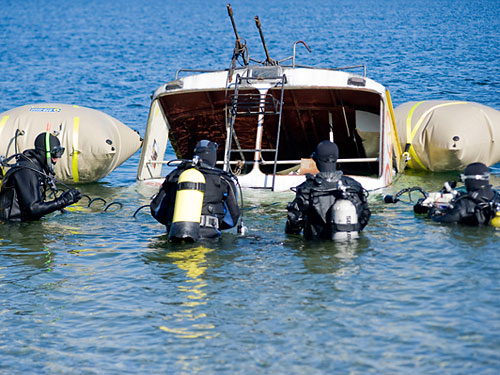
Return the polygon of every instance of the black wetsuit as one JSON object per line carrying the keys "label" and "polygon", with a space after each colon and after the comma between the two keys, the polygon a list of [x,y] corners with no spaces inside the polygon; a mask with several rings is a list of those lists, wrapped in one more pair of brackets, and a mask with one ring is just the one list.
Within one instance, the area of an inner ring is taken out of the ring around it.
{"label": "black wetsuit", "polygon": [[[202,163],[201,167],[196,168],[205,176],[205,189],[203,198],[202,213],[202,222],[200,225],[200,238],[212,238],[217,237],[221,234],[220,230],[232,228],[236,225],[240,216],[240,210],[238,204],[235,184],[229,176],[224,172],[220,170],[206,166]],[[151,213],[158,221],[167,227],[168,233],[172,224],[178,180],[181,173],[188,169],[193,167],[191,163],[183,163],[168,175],[163,183],[157,196],[153,201],[151,207]]]}
{"label": "black wetsuit", "polygon": [[363,229],[367,224],[371,215],[364,190],[358,182],[351,178],[343,175],[341,171],[333,172],[321,172],[316,175],[307,175],[307,180],[296,188],[296,196],[294,200],[288,204],[287,208],[288,212],[285,232],[291,234],[299,234],[304,228],[304,237],[307,239],[333,239],[335,228],[332,222],[333,218],[333,206],[337,199],[341,198],[342,192],[339,188],[339,181],[345,187],[347,199],[351,201],[356,208],[359,226],[359,230]]}
{"label": "black wetsuit", "polygon": [[500,204],[500,198],[497,192],[491,189],[491,186],[487,186],[470,192],[460,194],[459,196],[450,202],[450,207],[443,211],[435,207],[431,208],[428,214],[431,219],[437,222],[450,223],[459,223],[476,226],[479,225],[487,225],[495,215],[495,204]]}
{"label": "black wetsuit", "polygon": [[67,204],[61,197],[51,201],[45,201],[46,195],[46,190],[53,175],[48,168],[42,152],[31,149],[25,151],[22,155],[18,157],[18,161],[12,168],[8,170],[3,178],[0,193],[0,219],[6,221],[25,221],[38,220],[43,216],[65,207]]}

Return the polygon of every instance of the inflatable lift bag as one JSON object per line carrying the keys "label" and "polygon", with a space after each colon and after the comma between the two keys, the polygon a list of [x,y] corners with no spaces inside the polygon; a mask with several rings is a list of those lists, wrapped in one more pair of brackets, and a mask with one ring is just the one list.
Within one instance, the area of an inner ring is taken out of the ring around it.
{"label": "inflatable lift bag", "polygon": [[139,134],[114,118],[102,112],[89,108],[65,104],[44,103],[24,106],[15,108],[0,114],[0,156],[7,157],[14,154],[34,147],[34,141],[37,135],[48,130],[58,137],[66,151],[55,167],[56,177],[61,181],[67,183],[75,183],[94,182],[106,176],[130,157],[141,147],[142,140]]}

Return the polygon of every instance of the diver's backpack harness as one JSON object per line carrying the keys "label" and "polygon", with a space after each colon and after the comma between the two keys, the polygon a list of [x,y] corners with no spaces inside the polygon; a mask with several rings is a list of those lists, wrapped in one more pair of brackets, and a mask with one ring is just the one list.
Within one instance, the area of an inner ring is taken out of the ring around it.
{"label": "diver's backpack harness", "polygon": [[[2,158],[0,162],[2,169],[5,167],[9,168],[0,182],[0,220],[4,221],[20,219],[21,217],[21,213],[18,208],[16,211],[14,203],[17,199],[16,190],[12,187],[6,185],[9,179],[17,172],[24,169],[31,170],[37,174],[43,190],[45,186],[49,187],[55,194],[57,190],[54,177],[49,175],[44,172],[26,165],[19,165],[19,161],[21,157],[32,163],[34,162],[24,154],[14,154],[7,158]],[[8,164],[11,159],[16,158],[16,164]]]}
{"label": "diver's backpack harness", "polygon": [[[237,192],[233,191],[233,183],[238,186],[240,194],[239,193],[240,212],[243,213],[243,203],[241,187],[236,177],[232,174],[222,170],[201,164],[201,160],[195,157],[193,160],[172,160],[166,165],[177,165],[178,173],[172,173],[167,176],[159,191],[153,198],[149,206],[152,216],[159,222],[165,225],[169,234],[169,238],[173,240],[179,239],[184,239],[188,240],[192,234],[193,240],[197,240],[196,229],[189,231],[184,238],[182,232],[179,228],[185,225],[180,223],[194,223],[197,219],[197,227],[203,226],[212,228],[219,229],[219,222],[216,216],[201,215],[201,211],[205,189],[205,181],[204,174],[210,175],[216,175],[225,180],[235,197],[238,197]],[[243,223],[243,219],[241,215],[238,227],[238,232],[244,235],[247,230]],[[191,170],[190,175],[185,175],[181,182],[181,175],[185,172]],[[195,213],[188,218],[184,216],[187,211]],[[198,172],[203,178],[203,182],[197,174],[194,171]],[[195,224],[187,224],[191,227],[196,226]],[[182,191],[178,197],[179,191]],[[195,205],[197,209],[193,209]],[[202,193],[201,195],[195,192]],[[186,218],[190,220],[185,221]]]}
{"label": "diver's backpack harness", "polygon": [[310,193],[309,208],[306,220],[311,221],[320,219],[325,226],[326,231],[325,235],[331,239],[345,239],[357,237],[361,229],[358,216],[358,207],[360,203],[357,190],[344,185],[340,179],[335,185],[323,188],[312,188]]}

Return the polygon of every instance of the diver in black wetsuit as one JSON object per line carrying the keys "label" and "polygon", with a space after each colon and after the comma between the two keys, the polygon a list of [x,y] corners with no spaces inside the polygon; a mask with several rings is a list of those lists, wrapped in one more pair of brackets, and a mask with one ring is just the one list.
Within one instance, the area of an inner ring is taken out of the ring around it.
{"label": "diver in black wetsuit", "polygon": [[495,215],[497,205],[500,205],[500,198],[498,192],[492,189],[489,180],[490,173],[488,167],[482,163],[472,163],[465,168],[464,173],[460,175],[460,179],[465,185],[467,192],[458,194],[458,196],[451,201],[449,207],[443,210],[435,206],[431,207],[428,213],[429,217],[436,222],[451,223],[460,223],[470,225],[487,225]]}
{"label": "diver in black wetsuit", "polygon": [[[335,170],[339,152],[336,144],[326,140],[318,144],[312,156],[320,173],[306,176],[306,181],[296,187],[296,198],[287,205],[287,220],[285,232],[291,234],[299,234],[304,228],[304,235],[306,239],[334,239],[335,233],[339,231],[352,232],[358,232],[366,226],[371,215],[366,198],[366,192],[356,180],[343,175],[342,171]],[[347,199],[354,205],[357,218],[357,223],[337,225],[334,221],[334,205],[338,199]]]}
{"label": "diver in black wetsuit", "polygon": [[80,200],[81,196],[80,192],[74,188],[65,192],[59,197],[51,201],[45,201],[47,188],[55,189],[53,166],[63,154],[65,149],[61,146],[58,138],[48,132],[38,134],[35,140],[35,149],[28,149],[21,154],[17,155],[17,163],[8,170],[2,180],[0,191],[0,220],[9,221],[27,221],[38,220],[45,215],[61,209]]}
{"label": "diver in black wetsuit", "polygon": [[217,155],[217,144],[207,140],[203,140],[197,143],[194,151],[195,159],[199,158],[200,162],[196,165],[191,162],[184,162],[167,176],[151,206],[151,212],[154,218],[167,227],[167,232],[170,232],[173,220],[176,195],[178,188],[178,180],[181,173],[190,168],[195,168],[202,173],[205,179],[205,187],[202,206],[199,235],[200,238],[218,238],[221,234],[220,230],[229,229],[236,226],[241,213],[238,204],[236,186],[230,175],[215,167]]}

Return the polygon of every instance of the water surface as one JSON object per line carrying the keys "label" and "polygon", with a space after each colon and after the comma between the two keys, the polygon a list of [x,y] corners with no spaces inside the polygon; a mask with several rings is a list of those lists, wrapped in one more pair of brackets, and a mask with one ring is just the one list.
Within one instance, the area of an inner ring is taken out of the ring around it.
{"label": "water surface", "polygon": [[[409,199],[392,206],[381,202],[380,195],[418,184],[431,192],[456,175],[409,172],[388,189],[371,195],[372,219],[356,243],[307,242],[283,232],[287,202],[294,196],[290,193],[245,192],[245,222],[250,231],[245,238],[230,230],[220,241],[174,246],[168,243],[163,227],[144,210],[132,216],[156,191],[135,182],[139,152],[100,183],[78,186],[85,194],[124,204],[105,211],[98,201],[88,208],[86,199],[63,214],[55,213],[34,224],[0,224],[0,374],[136,374],[140,373],[221,374],[496,374],[500,366],[499,231],[491,227],[479,228],[440,225],[413,214]],[[50,2],[3,0],[0,24],[0,112],[29,103],[56,102],[81,105],[104,111],[144,134],[152,90],[173,78],[178,68],[228,68],[234,41],[224,2],[199,0],[134,2],[130,0],[73,2],[65,0]],[[495,1],[316,1],[232,2],[239,33],[248,41],[251,57],[264,58],[253,16],[259,15],[272,58],[290,57],[294,40],[306,40],[314,53],[298,48],[299,63],[323,66],[367,65],[368,75],[390,89],[395,106],[411,100],[441,99],[474,101],[500,109],[499,83],[500,79],[500,5]],[[493,186],[500,188],[497,165]]]}

